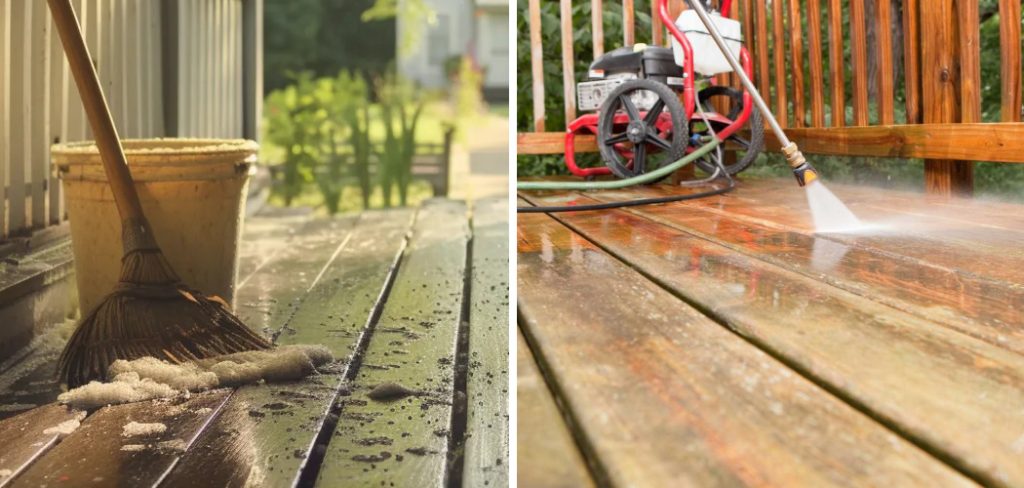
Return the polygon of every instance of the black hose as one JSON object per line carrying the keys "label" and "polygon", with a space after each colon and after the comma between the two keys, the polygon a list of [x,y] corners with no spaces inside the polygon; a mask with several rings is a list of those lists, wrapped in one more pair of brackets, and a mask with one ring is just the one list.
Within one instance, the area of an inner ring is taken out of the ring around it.
{"label": "black hose", "polygon": [[552,213],[578,211],[585,211],[611,209],[636,206],[669,203],[702,198],[727,193],[735,188],[735,180],[727,177],[728,185],[724,187],[699,193],[682,195],[631,200],[584,205],[566,206],[530,207],[516,207],[517,213]]}

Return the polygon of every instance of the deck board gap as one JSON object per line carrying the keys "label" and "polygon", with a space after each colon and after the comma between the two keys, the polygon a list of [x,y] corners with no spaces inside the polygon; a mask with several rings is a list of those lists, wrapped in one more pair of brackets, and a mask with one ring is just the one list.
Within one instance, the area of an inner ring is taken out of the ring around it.
{"label": "deck board gap", "polygon": [[545,358],[542,350],[523,315],[521,308],[517,306],[517,321],[518,327],[530,351],[542,379],[555,403],[559,413],[569,432],[577,449],[582,456],[585,465],[591,477],[597,486],[612,486],[612,478],[609,474],[608,469],[602,462],[596,448],[587,437],[581,421],[568,406],[562,388],[550,364]]}
{"label": "deck board gap", "polygon": [[[445,485],[451,488],[458,488],[462,487],[465,454],[464,449],[466,442],[465,436],[468,417],[468,400],[469,334],[468,327],[472,305],[471,297],[472,293],[473,251],[474,236],[471,234],[466,243],[462,301],[458,327],[456,334],[456,348],[454,360],[454,370],[451,417],[449,422],[451,434],[448,440],[447,462],[445,478]],[[471,230],[473,227],[472,216],[468,224]]]}
{"label": "deck board gap", "polygon": [[[407,251],[409,240],[409,234],[407,231],[391,265],[384,283],[357,341],[356,346],[346,363],[342,377],[330,403],[329,412],[339,413],[343,407],[342,400],[342,390],[355,379],[358,374],[365,354],[382,314]],[[327,447],[334,435],[339,419],[337,415],[328,415],[314,437],[313,446],[309,451],[309,455],[302,467],[295,485],[298,488],[314,487],[327,453]],[[418,208],[409,223],[410,229],[420,210]],[[316,446],[324,446],[318,450]]]}

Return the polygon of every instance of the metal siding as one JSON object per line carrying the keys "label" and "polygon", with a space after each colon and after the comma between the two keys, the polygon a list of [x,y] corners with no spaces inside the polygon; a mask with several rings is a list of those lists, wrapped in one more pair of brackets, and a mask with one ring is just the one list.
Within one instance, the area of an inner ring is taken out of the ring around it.
{"label": "metal siding", "polygon": [[[249,127],[256,127],[260,93],[253,93],[260,54],[253,26],[246,24],[253,9],[261,7],[260,0],[178,0],[175,6],[179,20],[175,32],[163,32],[160,0],[72,0],[80,21],[118,130],[123,138],[160,137],[169,134],[198,137],[242,137]],[[91,132],[44,1],[0,0],[0,213],[0,239],[63,221],[65,210],[59,182],[50,167],[49,148],[52,143],[89,139]],[[165,59],[164,39],[174,40],[177,60],[171,60],[173,80],[164,80]],[[177,114],[177,127],[166,127],[164,110]],[[164,84],[177,92],[164,100]]]}

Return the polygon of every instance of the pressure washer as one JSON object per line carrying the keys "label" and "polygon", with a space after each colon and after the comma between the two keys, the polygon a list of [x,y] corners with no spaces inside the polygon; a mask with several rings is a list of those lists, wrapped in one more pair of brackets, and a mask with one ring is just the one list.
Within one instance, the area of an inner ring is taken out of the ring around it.
{"label": "pressure washer", "polygon": [[[726,193],[735,187],[734,176],[751,165],[763,148],[765,121],[775,135],[799,185],[803,186],[817,179],[817,172],[805,159],[795,144],[789,140],[752,82],[752,64],[749,53],[743,45],[740,22],[728,17],[731,0],[721,0],[716,10],[709,0],[686,0],[691,7],[674,20],[669,15],[667,0],[657,0],[657,12],[672,37],[672,48],[639,44],[612,50],[593,62],[588,72],[588,80],[577,84],[578,108],[589,112],[568,124],[565,139],[565,162],[570,173],[585,179],[581,181],[526,181],[517,183],[517,190],[588,190],[615,189],[658,182],[692,162],[711,176],[680,184],[697,187],[724,178],[727,186],[692,194],[585,205],[517,208],[519,212],[553,212],[593,210],[682,201]],[[575,139],[578,134],[595,134],[604,167],[581,167],[576,163]],[[744,90],[713,84],[697,92],[695,88],[698,74],[706,81],[722,73],[735,73]],[[744,153],[737,161],[725,164],[723,148],[727,142]],[[720,97],[728,98],[730,110],[725,115],[714,111],[712,100]],[[616,179],[594,179],[604,175],[613,175]],[[745,126],[750,126],[747,132],[739,132]]]}

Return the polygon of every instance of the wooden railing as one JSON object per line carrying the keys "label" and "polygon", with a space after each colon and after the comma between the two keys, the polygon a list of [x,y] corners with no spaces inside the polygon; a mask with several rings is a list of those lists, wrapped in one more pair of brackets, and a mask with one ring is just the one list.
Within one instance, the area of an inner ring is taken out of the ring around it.
{"label": "wooden railing", "polygon": [[[999,122],[981,123],[980,12],[978,0],[774,0],[734,0],[731,14],[743,23],[744,37],[755,63],[755,83],[788,134],[807,153],[851,156],[925,158],[925,190],[938,194],[969,193],[972,187],[972,161],[1024,162],[1024,128],[1021,124],[1021,95],[1020,0],[999,0],[996,13],[999,17],[1001,73]],[[540,0],[529,0],[534,121],[533,131],[519,134],[519,154],[555,154],[563,152],[561,131],[545,124],[543,62],[540,35]],[[565,112],[567,122],[575,117],[571,0],[560,0]],[[601,0],[591,0],[595,58],[603,51]],[[652,23],[654,43],[664,43],[667,37],[659,20]],[[577,151],[597,150],[593,138],[576,138]],[[634,27],[627,17],[623,42],[630,45]],[[768,133],[768,149],[778,150],[778,142]],[[681,1],[674,1],[673,18],[682,7]],[[633,10],[633,0],[623,0],[623,8]],[[720,80],[737,86],[735,80]]]}
{"label": "wooden railing", "polygon": [[[261,0],[177,0],[169,3],[156,0],[73,0],[120,135],[124,138],[174,136],[255,137],[262,89],[255,74],[263,72],[259,62]],[[44,0],[0,0],[0,240],[62,222],[65,215],[60,185],[50,167],[49,150],[52,143],[90,139],[91,133]]]}

